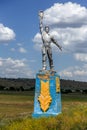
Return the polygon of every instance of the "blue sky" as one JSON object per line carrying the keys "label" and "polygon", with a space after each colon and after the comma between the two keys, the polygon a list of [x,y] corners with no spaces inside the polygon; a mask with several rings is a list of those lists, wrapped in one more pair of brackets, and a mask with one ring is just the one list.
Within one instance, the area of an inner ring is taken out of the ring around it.
{"label": "blue sky", "polygon": [[53,52],[53,56],[55,69],[61,77],[61,78],[68,79],[83,81],[87,81],[87,27],[87,4],[86,0],[70,0],[72,1],[64,0],[45,0],[47,1],[39,0],[38,1],[32,0],[7,0],[0,0],[0,77],[5,77],[14,78],[23,77],[28,78],[35,77],[35,74],[42,68],[41,45],[42,45],[39,30],[39,23],[38,14],[39,10],[43,10],[44,12],[44,19],[43,21],[44,25],[49,25],[51,34],[53,34],[56,39],[61,46],[62,46],[63,50],[62,52],[56,47],[52,44]]}

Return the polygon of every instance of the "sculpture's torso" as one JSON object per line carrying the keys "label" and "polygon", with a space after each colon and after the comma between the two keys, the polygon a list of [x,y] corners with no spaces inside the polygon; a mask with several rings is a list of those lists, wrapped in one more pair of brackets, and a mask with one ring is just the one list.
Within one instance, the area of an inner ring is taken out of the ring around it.
{"label": "sculpture's torso", "polygon": [[50,47],[51,45],[51,38],[50,34],[46,33],[47,32],[43,31],[42,36],[43,41],[43,45],[46,47]]}

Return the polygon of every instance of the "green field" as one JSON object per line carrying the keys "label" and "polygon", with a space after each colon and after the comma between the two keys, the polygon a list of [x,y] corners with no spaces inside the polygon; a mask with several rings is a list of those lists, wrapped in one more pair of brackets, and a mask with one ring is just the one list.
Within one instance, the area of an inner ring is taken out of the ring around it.
{"label": "green field", "polygon": [[87,95],[77,94],[66,94],[68,95],[63,94],[62,97],[62,114],[58,115],[60,116],[45,118],[33,119],[31,115],[32,115],[33,111],[34,92],[1,92],[0,95],[0,129],[3,130],[87,130]]}

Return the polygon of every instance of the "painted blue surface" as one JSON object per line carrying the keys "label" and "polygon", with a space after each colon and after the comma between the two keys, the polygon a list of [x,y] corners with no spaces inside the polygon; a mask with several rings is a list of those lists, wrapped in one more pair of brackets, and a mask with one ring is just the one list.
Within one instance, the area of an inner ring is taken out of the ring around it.
{"label": "painted blue surface", "polygon": [[[34,114],[33,112],[32,117],[36,117],[34,118],[41,117],[55,116],[58,115],[60,112],[61,114],[61,92],[57,93],[56,90],[56,77],[60,78],[58,74],[57,76],[57,72],[54,76],[50,76],[50,81],[49,79],[50,85],[50,93],[52,100],[52,101],[49,108],[46,112],[43,112],[40,107],[40,102],[39,104],[38,98],[40,95],[40,91],[41,87],[40,89],[41,85],[40,84],[41,80],[42,79],[38,78],[38,74],[37,72],[36,77],[35,91],[34,106]],[[44,80],[42,81],[46,82],[49,80]]]}

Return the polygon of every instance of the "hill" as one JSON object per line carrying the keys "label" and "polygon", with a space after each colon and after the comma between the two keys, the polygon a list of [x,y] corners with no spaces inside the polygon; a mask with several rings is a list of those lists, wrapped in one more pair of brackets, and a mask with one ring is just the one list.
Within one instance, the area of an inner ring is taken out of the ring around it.
{"label": "hill", "polygon": [[[31,79],[21,78],[16,79],[6,78],[0,78],[0,90],[9,90],[14,91],[14,90],[18,91],[22,91],[27,90],[25,91],[34,90],[35,86],[35,79]],[[60,80],[61,84],[61,88],[62,92],[68,92],[72,91],[70,92],[79,91],[83,91],[84,92],[85,91],[86,93],[87,89],[87,82],[83,82],[79,81],[69,80],[62,79]]]}

